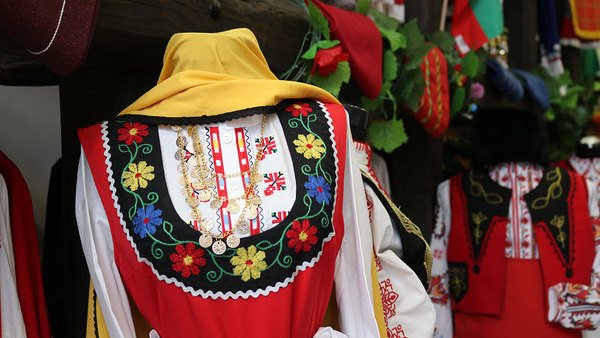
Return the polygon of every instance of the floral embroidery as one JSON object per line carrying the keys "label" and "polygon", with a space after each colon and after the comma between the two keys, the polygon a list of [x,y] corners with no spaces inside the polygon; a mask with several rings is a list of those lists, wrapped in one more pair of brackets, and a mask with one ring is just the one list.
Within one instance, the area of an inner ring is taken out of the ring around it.
{"label": "floral embroidery", "polygon": [[301,154],[303,154],[306,159],[319,159],[325,151],[324,147],[322,147],[323,143],[322,140],[318,139],[312,134],[305,135],[299,134],[297,139],[292,142],[296,145],[296,151]]}
{"label": "floral embroidery", "polygon": [[[333,145],[327,116],[317,104],[288,101],[269,110],[278,115],[287,136],[285,140],[286,149],[292,149],[302,145],[303,153],[292,151],[291,156],[295,166],[294,171],[299,187],[296,192],[295,210],[277,211],[271,220],[278,227],[261,234],[260,238],[242,238],[239,248],[227,248],[223,254],[217,255],[210,248],[200,248],[198,241],[198,233],[182,222],[170,204],[164,202],[162,197],[168,194],[163,180],[160,158],[160,151],[157,126],[153,124],[137,128],[139,124],[115,121],[105,124],[107,138],[113,175],[116,175],[116,202],[121,208],[125,231],[139,259],[146,260],[154,269],[154,273],[162,279],[182,283],[176,284],[204,297],[223,294],[226,299],[233,292],[234,297],[250,294],[278,285],[288,284],[298,270],[315,265],[323,246],[336,235],[332,220],[332,195],[336,188],[336,170],[335,155],[330,149]],[[288,178],[281,172],[263,172],[265,196],[272,196],[278,191],[288,189]],[[254,141],[264,148],[265,154],[276,153],[279,147],[271,137]],[[126,144],[130,129],[137,129],[131,135],[131,144]],[[300,144],[294,144],[294,140],[305,142]]]}
{"label": "floral embroidery", "polygon": [[175,247],[176,253],[170,254],[170,260],[174,263],[172,267],[174,271],[181,272],[182,276],[186,278],[190,277],[191,274],[198,275],[200,271],[200,267],[206,265],[206,260],[202,257],[204,254],[204,250],[201,248],[196,249],[195,245],[191,242],[188,242],[185,247],[181,244],[179,244]]}
{"label": "floral embroidery", "polygon": [[234,275],[241,275],[244,282],[250,280],[250,278],[257,279],[261,277],[261,271],[266,269],[268,265],[264,261],[266,252],[258,250],[253,244],[248,249],[242,248],[237,248],[237,256],[232,257],[230,261],[235,267],[233,271]]}
{"label": "floral embroidery", "polygon": [[294,248],[294,250],[297,254],[301,250],[308,252],[315,243],[317,243],[317,238],[315,234],[317,233],[317,228],[311,225],[308,219],[304,219],[301,224],[300,221],[293,221],[292,228],[286,232],[286,236],[290,239],[288,243],[288,248]]}
{"label": "floral embroidery", "polygon": [[146,188],[149,181],[153,180],[155,176],[152,172],[154,171],[154,167],[147,165],[146,161],[141,161],[136,165],[135,163],[131,163],[127,169],[130,171],[124,172],[122,176],[124,180],[123,185],[131,189],[131,191],[136,191],[138,187],[142,188]]}
{"label": "floral embroidery", "polygon": [[302,103],[298,102],[287,107],[285,110],[292,113],[293,116],[296,117],[300,116],[300,114],[303,116],[308,116],[308,112],[312,112],[312,109],[308,103]]}
{"label": "floral embroidery", "polygon": [[138,143],[142,143],[142,136],[147,136],[149,132],[147,131],[148,126],[137,122],[132,123],[125,123],[123,128],[118,129],[118,140],[123,141],[128,145],[132,145],[133,142]]}
{"label": "floral embroidery", "polygon": [[153,235],[156,231],[156,227],[161,226],[164,220],[160,217],[162,214],[162,210],[155,209],[153,205],[148,205],[145,209],[140,207],[137,211],[137,215],[132,221],[135,226],[134,231],[137,234],[142,238],[145,238],[147,234]]}
{"label": "floral embroidery", "polygon": [[304,185],[308,190],[307,194],[311,197],[314,197],[318,203],[322,204],[323,203],[329,205],[329,201],[332,196],[330,192],[330,186],[323,176],[309,176],[308,178],[309,180]]}

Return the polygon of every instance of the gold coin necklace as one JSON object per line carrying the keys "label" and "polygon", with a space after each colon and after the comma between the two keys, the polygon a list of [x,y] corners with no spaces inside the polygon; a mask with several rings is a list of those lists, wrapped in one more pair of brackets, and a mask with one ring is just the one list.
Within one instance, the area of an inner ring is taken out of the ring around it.
{"label": "gold coin necklace", "polygon": [[[221,255],[226,251],[227,247],[236,248],[240,243],[240,237],[234,232],[248,233],[250,228],[248,222],[257,217],[257,207],[262,203],[262,199],[254,193],[256,184],[263,179],[258,171],[259,164],[263,157],[263,147],[257,146],[256,161],[248,171],[225,175],[216,174],[211,171],[204,154],[204,149],[198,134],[197,126],[187,126],[188,134],[192,140],[195,154],[190,154],[185,148],[189,141],[183,134],[184,126],[171,126],[177,133],[176,142],[178,149],[174,157],[180,162],[177,169],[181,174],[179,181],[183,186],[182,193],[186,202],[192,208],[191,219],[196,220],[202,234],[199,239],[199,244],[205,248],[212,247],[214,254]],[[215,236],[211,231],[214,225],[212,221],[204,217],[198,207],[200,202],[208,202],[211,208],[217,210],[227,203],[226,210],[233,214],[241,212],[237,221],[231,229]],[[241,196],[232,198],[223,197],[216,194],[212,191],[217,185],[217,179],[221,177],[226,179],[246,175],[247,173],[250,178],[248,185]],[[260,139],[263,140],[266,121],[266,116],[262,115],[262,119]],[[238,201],[245,201],[242,209]],[[193,194],[197,190],[197,199]]]}

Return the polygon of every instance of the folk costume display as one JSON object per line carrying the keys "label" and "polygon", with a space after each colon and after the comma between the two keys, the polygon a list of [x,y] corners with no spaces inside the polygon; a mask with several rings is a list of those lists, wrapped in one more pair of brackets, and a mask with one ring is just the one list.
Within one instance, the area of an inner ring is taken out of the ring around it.
{"label": "folk costume display", "polygon": [[517,333],[521,336],[550,337],[577,337],[582,335],[581,330],[595,327],[586,314],[594,308],[592,303],[576,303],[595,282],[600,263],[596,254],[598,231],[597,223],[598,209],[597,202],[588,192],[590,187],[583,177],[575,172],[556,167],[548,167],[547,140],[542,132],[541,118],[535,112],[509,109],[478,111],[473,122],[473,170],[452,177],[439,185],[437,193],[438,205],[431,245],[434,257],[432,281],[429,292],[437,311],[435,337],[501,337]]}
{"label": "folk costume display", "polygon": [[[244,28],[214,34],[190,33],[174,35],[168,44],[158,84],[112,120],[80,130],[82,152],[77,184],[76,213],[85,255],[110,337],[135,337],[128,296],[160,337],[204,336],[211,337],[379,337],[371,280],[372,242],[362,181],[356,165],[345,110],[329,93],[311,85],[277,80],[271,73],[253,34]],[[320,327],[334,282],[342,332]]]}

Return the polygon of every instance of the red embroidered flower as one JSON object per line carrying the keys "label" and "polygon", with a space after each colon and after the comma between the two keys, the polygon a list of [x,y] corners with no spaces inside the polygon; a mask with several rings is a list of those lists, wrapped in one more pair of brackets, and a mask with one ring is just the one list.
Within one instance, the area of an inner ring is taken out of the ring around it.
{"label": "red embroidered flower", "polygon": [[205,251],[201,248],[196,249],[194,244],[192,242],[188,242],[185,247],[181,243],[175,247],[176,253],[171,254],[170,257],[171,261],[174,263],[172,267],[174,271],[181,272],[183,277],[188,278],[191,274],[198,275],[200,271],[200,266],[206,265],[206,260],[202,257]]}
{"label": "red embroidered flower", "polygon": [[288,112],[291,112],[293,116],[297,117],[301,114],[304,116],[308,116],[308,113],[312,111],[312,109],[308,103],[302,103],[298,102],[291,105],[284,109]]}
{"label": "red embroidered flower", "polygon": [[339,62],[348,61],[349,57],[347,53],[342,52],[342,48],[339,44],[335,46],[327,49],[319,49],[316,54],[313,65],[310,75],[314,75],[316,69],[321,76],[326,77],[330,74],[336,70]]}
{"label": "red embroidered flower", "polygon": [[148,126],[137,122],[132,123],[125,123],[123,128],[118,129],[118,140],[123,141],[128,145],[130,145],[134,142],[138,143],[142,142],[142,136],[147,136],[149,132],[147,131]]}
{"label": "red embroidered flower", "polygon": [[307,252],[312,248],[310,247],[318,241],[316,236],[317,230],[316,226],[311,226],[309,220],[305,219],[301,223],[298,221],[293,221],[292,228],[286,232],[286,236],[290,239],[288,243],[288,248],[293,248],[296,253],[300,252],[300,250]]}

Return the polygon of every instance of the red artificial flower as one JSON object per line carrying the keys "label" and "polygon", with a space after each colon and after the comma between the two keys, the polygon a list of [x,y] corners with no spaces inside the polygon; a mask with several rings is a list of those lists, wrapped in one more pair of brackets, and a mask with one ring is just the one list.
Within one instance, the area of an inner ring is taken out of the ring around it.
{"label": "red artificial flower", "polygon": [[200,266],[206,265],[206,260],[202,257],[204,254],[204,250],[201,248],[196,249],[194,244],[192,242],[188,242],[185,247],[181,243],[175,247],[176,253],[171,254],[170,258],[173,263],[172,267],[174,271],[181,272],[183,277],[188,278],[191,274],[198,275],[200,271]]}
{"label": "red artificial flower", "polygon": [[309,220],[304,219],[301,224],[299,221],[293,221],[292,228],[286,232],[286,236],[290,239],[288,243],[288,248],[293,248],[296,253],[300,252],[300,250],[307,252],[311,249],[311,246],[318,242],[316,236],[317,230],[316,226],[311,226]]}
{"label": "red artificial flower", "polygon": [[147,131],[148,126],[137,122],[132,123],[125,123],[123,128],[118,129],[118,140],[123,141],[128,145],[130,145],[134,142],[138,143],[142,142],[142,136],[147,136],[149,132]]}
{"label": "red artificial flower", "polygon": [[454,65],[453,69],[458,72],[459,72],[463,69],[462,68],[460,64],[455,64],[457,65]]}
{"label": "red artificial flower", "polygon": [[335,46],[327,49],[319,49],[316,54],[313,65],[310,75],[312,76],[315,72],[316,69],[320,75],[324,77],[328,76],[330,74],[336,70],[339,62],[348,61],[349,57],[347,53],[342,52],[342,48],[339,44]]}
{"label": "red artificial flower", "polygon": [[301,113],[304,117],[305,116],[309,115],[307,114],[312,111],[312,109],[308,103],[302,103],[298,102],[291,105],[284,109],[288,112],[292,112],[292,116],[298,117]]}

